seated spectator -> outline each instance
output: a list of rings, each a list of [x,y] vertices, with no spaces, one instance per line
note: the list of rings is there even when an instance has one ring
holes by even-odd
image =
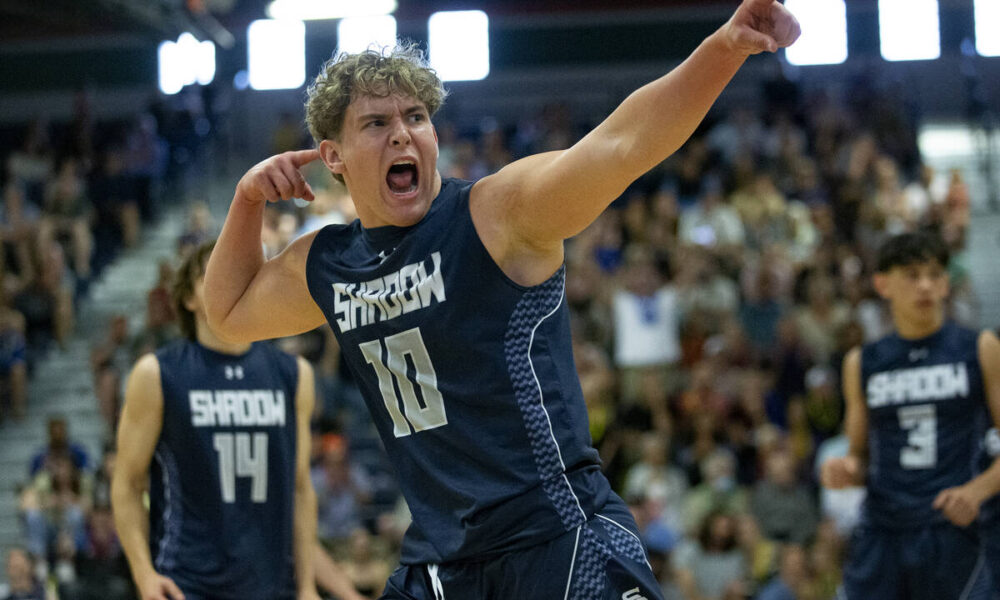
[[[817,517],[814,498],[807,488],[797,480],[795,460],[788,450],[776,450],[766,457],[765,478],[754,486],[751,501],[751,511],[758,521],[765,536],[773,540],[803,544],[814,535],[817,523]]]
[[[750,514],[742,514],[737,517],[737,540],[745,559],[747,570],[748,581],[754,589],[758,589],[773,577],[777,568],[780,545],[763,535],[755,518]]]
[[[77,470],[85,471],[90,468],[88,452],[80,445],[70,440],[68,425],[64,417],[53,416],[48,419],[47,432],[48,439],[45,447],[34,455],[30,464],[29,474],[33,479],[41,470],[50,468],[52,460],[64,457],[68,458]]]
[[[0,206],[0,239],[4,246],[4,254],[11,259],[9,266],[17,276],[22,288],[37,276],[36,250],[40,247],[38,243],[41,220],[41,210],[26,200],[22,186],[10,180],[3,187],[3,202]]]
[[[48,557],[52,551],[59,549],[57,543],[62,535],[68,535],[74,549],[79,550],[86,542],[85,516],[89,507],[92,481],[89,476],[78,471],[68,457],[52,457],[48,464],[48,468],[39,472],[30,484],[21,493],[20,506],[29,550],[38,558]]]
[[[0,600],[53,600],[47,594],[41,582],[36,578],[34,564],[30,554],[24,548],[14,547],[8,551],[6,563],[6,585],[0,585]]]
[[[802,546],[792,544],[784,547],[781,553],[781,565],[778,576],[760,592],[756,600],[800,600],[812,598],[813,583],[810,576],[806,553]]]
[[[55,179],[51,180],[46,189],[43,217],[39,234],[39,240],[42,247],[54,240],[67,242],[71,265],[77,278],[87,280],[90,276],[93,247],[93,240],[90,228],[90,206],[83,180],[78,171],[79,167],[75,158],[67,157],[61,163]]]
[[[174,275],[172,267],[169,261],[164,260],[159,263],[159,277],[153,288],[147,293],[146,306],[146,319],[143,328],[132,340],[130,346],[130,355],[133,362],[143,355],[156,350],[179,336],[174,308],[169,292],[171,281]]]
[[[130,179],[122,172],[126,165],[120,148],[107,148],[102,152],[88,186],[95,211],[95,227],[104,239],[104,244],[115,247],[120,243],[129,248],[134,247],[138,240],[140,228],[140,214],[134,188]]]
[[[317,529],[320,539],[327,542],[333,542],[347,540],[353,531],[362,526],[362,508],[370,501],[373,491],[373,485],[364,470],[348,461],[347,444],[341,436],[330,435],[323,440],[323,455],[322,462],[312,469],[312,481],[317,496],[318,518]]]
[[[193,202],[188,211],[186,228],[177,241],[177,255],[182,259],[193,249],[212,239],[217,235],[210,211],[207,203],[203,201]]]
[[[98,409],[110,431],[114,431],[121,405],[122,376],[129,371],[132,358],[127,346],[128,334],[128,321],[125,315],[118,314],[112,316],[107,330],[108,334],[106,339],[94,345],[91,351],[90,360]]]
[[[807,304],[797,310],[795,317],[799,333],[811,356],[818,362],[826,364],[837,348],[836,334],[851,318],[850,307],[838,298],[833,281],[827,275],[817,272],[808,277],[806,297]]]
[[[736,542],[736,524],[734,516],[718,512],[709,513],[699,528],[696,541],[686,540],[676,551],[676,563],[678,585],[688,599],[707,600],[721,600],[728,597],[734,587],[741,587],[746,574],[746,562]]]
[[[71,277],[66,268],[62,249],[57,243],[49,243],[45,246],[39,248],[35,258],[37,275],[14,297],[13,304],[25,317],[27,346],[29,353],[29,364],[33,363],[34,359],[46,352],[53,341],[64,349],[74,326],[74,316],[73,299],[75,288]]]
[[[85,545],[71,554],[74,577],[69,581],[61,581],[59,587],[59,600],[129,600],[133,597],[131,579],[125,557],[116,535],[110,505],[95,506],[88,520]]]
[[[50,179],[53,168],[47,126],[42,120],[34,120],[29,126],[21,146],[9,155],[6,165],[6,171],[13,182],[23,187],[26,199],[38,209],[42,206],[45,183]]]
[[[2,421],[7,411],[17,420],[22,419],[26,413],[28,376],[27,367],[27,357],[25,335],[25,319],[20,313],[9,306],[6,299],[6,291],[0,285],[0,421]]]
[[[709,515],[716,513],[727,515],[735,515],[745,512],[747,505],[746,492],[737,485],[735,474],[736,462],[729,450],[717,449],[701,462],[702,482],[693,488],[686,497],[683,510],[685,531],[688,535],[696,534]]]
[[[642,454],[640,460],[631,467],[627,472],[623,489],[623,497],[645,498],[648,503],[656,503],[655,518],[673,527],[681,527],[681,510],[683,499],[688,487],[686,477],[682,471],[668,462],[668,441],[662,434],[651,432],[642,436],[641,445]]]

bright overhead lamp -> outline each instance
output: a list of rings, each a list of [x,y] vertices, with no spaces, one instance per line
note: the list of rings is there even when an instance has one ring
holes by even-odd
[[[398,6],[396,0],[273,0],[268,6],[266,10],[267,15],[273,19],[284,19],[307,20],[330,19],[384,15],[393,13]]]

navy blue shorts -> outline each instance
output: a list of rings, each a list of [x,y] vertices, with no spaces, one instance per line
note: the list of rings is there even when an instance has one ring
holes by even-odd
[[[664,600],[659,585],[650,569],[644,548],[637,535],[634,520],[624,505],[612,502],[586,523],[552,540],[523,550],[511,552],[489,560],[456,562],[439,565],[405,565],[396,570],[389,579],[380,600],[479,600],[490,598],[529,600]]]
[[[983,524],[980,530],[980,534],[987,565],[991,572],[993,591],[993,600],[1000,600],[1000,517],[993,517],[987,522]]]
[[[990,600],[990,583],[985,559],[975,530],[971,528],[964,529],[944,524],[919,529],[894,531],[858,525],[851,540],[848,558],[844,571],[842,598],[854,600]]]

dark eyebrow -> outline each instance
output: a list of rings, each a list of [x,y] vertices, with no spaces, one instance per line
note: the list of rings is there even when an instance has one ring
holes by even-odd
[[[386,120],[390,117],[386,114],[378,113],[370,113],[359,116],[359,122],[368,122],[374,120]]]

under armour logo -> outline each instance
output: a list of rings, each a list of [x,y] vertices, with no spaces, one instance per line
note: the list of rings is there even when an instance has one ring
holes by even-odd
[[[641,590],[637,587],[622,593],[622,600],[648,600],[645,596],[641,595],[640,591]]]
[[[231,380],[236,379],[240,379],[240,380],[244,378],[244,372],[242,366],[238,365],[234,367],[227,365],[224,369],[226,379]]]
[[[910,362],[915,362],[919,360],[924,359],[928,356],[928,350],[925,348],[911,349],[909,353],[909,358]]]

